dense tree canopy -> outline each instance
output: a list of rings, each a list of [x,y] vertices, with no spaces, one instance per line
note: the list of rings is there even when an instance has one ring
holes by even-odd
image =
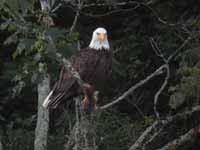
[[[11,150],[34,150],[35,129],[37,121],[38,97],[38,86],[43,80],[45,75],[49,74],[52,86],[58,78],[60,66],[81,48],[88,46],[94,29],[101,26],[107,29],[110,43],[113,50],[113,70],[111,79],[103,92],[98,95],[98,109],[90,114],[85,114],[80,123],[85,132],[89,127],[87,132],[91,135],[88,139],[97,150],[134,150],[138,149],[153,150],[178,149],[182,150],[199,149],[200,121],[199,117],[200,111],[200,45],[199,41],[200,35],[200,1],[196,0],[185,1],[179,0],[128,0],[124,1],[120,0],[0,0],[0,7],[0,122],[0,149]],[[70,149],[69,145],[76,149],[83,143],[82,135],[84,132],[76,133],[77,116],[75,104],[76,99],[50,112],[49,132],[47,150],[57,150]],[[70,144],[73,140],[76,144]],[[73,139],[78,136],[82,137]],[[95,142],[91,142],[95,138]]]

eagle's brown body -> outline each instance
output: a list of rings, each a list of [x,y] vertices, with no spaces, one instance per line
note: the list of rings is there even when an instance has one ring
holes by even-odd
[[[91,87],[97,90],[100,90],[104,84],[105,84],[109,77],[111,72],[112,58],[112,52],[109,50],[96,50],[91,48],[87,48],[81,50],[75,55],[71,57],[71,60],[72,66],[79,74],[84,83],[91,85]],[[55,83],[51,96],[49,98],[49,102],[47,106],[47,107],[54,108],[58,106],[62,101],[67,100],[73,97],[74,96],[79,95],[82,91],[83,93],[82,89],[78,83],[76,78],[63,66],[60,72],[59,80]]]

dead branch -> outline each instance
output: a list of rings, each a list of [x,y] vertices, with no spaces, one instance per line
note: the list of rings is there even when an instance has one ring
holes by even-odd
[[[83,8],[96,7],[101,7],[104,6],[102,7],[107,6],[110,4],[106,3],[92,3],[88,4],[84,4],[83,7]],[[123,2],[115,3],[115,5],[119,6],[123,6],[133,4],[138,4],[140,3],[135,1],[132,1],[128,2]]]
[[[155,113],[157,118],[159,119],[160,117],[159,112],[157,110],[157,106],[156,108],[158,100],[158,99],[160,95],[168,83],[168,82],[170,75],[170,71],[169,64],[166,64],[165,67],[167,73],[164,81],[161,87],[156,93],[154,97],[154,113]]]
[[[154,78],[154,77],[159,75],[163,73],[163,70],[166,66],[166,64],[165,64],[161,66],[157,69],[151,74],[144,79],[140,81],[130,88],[115,100],[105,105],[100,107],[99,109],[108,109],[106,108],[110,107],[115,104],[121,101],[128,96],[138,88],[145,84],[146,83],[151,79]]]
[[[70,33],[69,31],[70,35],[74,30],[77,23],[78,18],[80,14],[80,12],[82,8],[83,2],[80,1],[82,0],[78,0],[76,12],[74,19],[74,20],[70,29]]]
[[[107,3],[91,3],[89,4],[85,4],[84,3],[83,8],[96,7],[102,7],[110,5]],[[139,2],[135,1],[129,1],[127,2],[120,2],[116,3],[115,1],[114,5],[117,6],[127,6],[133,4],[141,4]],[[146,3],[148,5],[153,5],[159,2],[161,0],[151,0]]]
[[[160,17],[156,11],[147,3],[140,3],[140,4],[150,10],[155,17],[156,17],[159,22],[165,25],[173,27],[179,25],[181,25],[181,23],[169,23]]]
[[[146,128],[146,129],[140,136],[136,142],[128,149],[131,150],[137,150],[139,148],[143,147],[145,149],[144,147],[156,138],[162,130],[163,128],[179,118],[190,117],[193,113],[198,112],[200,111],[200,105],[193,107],[192,110],[187,111],[180,113],[177,114],[173,116],[170,116],[163,120],[157,120],[150,126]]]
[[[94,14],[88,13],[81,11],[80,13],[86,16],[88,16],[94,18],[103,17],[111,15],[115,13],[122,12],[127,12],[135,10],[138,8],[139,8],[140,4],[138,3],[139,4],[135,4],[137,5],[132,8],[122,9],[113,10],[103,14]]]
[[[120,96],[118,98],[111,102],[100,107],[98,108],[102,110],[112,106],[113,105],[121,101],[128,96],[138,88],[145,84],[146,83],[151,79],[154,77],[159,75],[163,73],[163,69],[165,69],[167,70],[167,74],[165,78],[165,80],[161,87],[156,94],[154,98],[154,110],[156,114],[156,115],[159,119],[159,114],[156,109],[156,107],[159,96],[166,86],[168,82],[168,80],[170,76],[169,66],[169,62],[185,47],[192,38],[190,37],[188,37],[178,49],[173,53],[166,59],[164,57],[160,57],[163,58],[164,62],[166,62],[165,64],[161,66],[151,74],[144,79],[140,81],[130,88]]]
[[[199,125],[196,127],[191,129],[186,133],[170,142],[161,148],[157,149],[158,150],[169,150],[174,149],[174,150],[178,148],[180,146],[187,142],[192,141],[199,133],[200,135],[200,125]]]
[[[193,38],[189,36],[178,49],[175,50],[174,53],[173,53],[168,57],[167,62],[169,62],[182,50],[189,42],[189,41],[193,39],[194,37]]]
[[[141,147],[143,143],[150,134],[155,131],[158,127],[159,126],[160,126],[162,122],[160,121],[156,121],[144,131],[138,139],[129,149],[130,150],[135,150],[140,147]]]
[[[157,110],[157,105],[158,99],[161,93],[164,89],[168,83],[168,81],[170,77],[170,72],[169,63],[172,59],[173,58],[181,51],[184,46],[185,48],[185,45],[193,38],[189,37],[182,43],[184,44],[180,44],[182,45],[174,51],[175,52],[171,54],[167,59],[165,58],[163,53],[161,51],[158,45],[152,37],[150,40],[150,42],[153,49],[158,57],[162,58],[162,59],[165,63],[166,64],[165,68],[167,73],[166,74],[165,80],[164,81],[161,87],[156,93],[154,97],[154,110],[155,114],[158,119],[160,118],[159,112]]]
[[[155,38],[150,38],[150,40],[149,40],[152,48],[157,56],[161,58],[164,62],[165,63],[167,63],[167,60],[159,47],[157,43],[154,39]]]

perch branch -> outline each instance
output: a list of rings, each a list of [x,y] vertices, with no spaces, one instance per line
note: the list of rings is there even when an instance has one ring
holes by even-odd
[[[160,75],[162,72],[162,71],[166,66],[167,65],[163,65],[161,66],[151,74],[144,79],[140,81],[130,88],[120,96],[118,98],[111,102],[105,105],[100,107],[99,109],[105,109],[112,106],[117,103],[121,101],[133,92],[138,88],[145,84],[146,83],[151,79],[156,76]]]

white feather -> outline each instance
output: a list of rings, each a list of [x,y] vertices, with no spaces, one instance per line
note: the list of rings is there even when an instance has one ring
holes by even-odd
[[[110,49],[109,43],[107,38],[103,41],[102,42],[98,40],[97,35],[97,33],[105,33],[106,34],[107,33],[106,29],[102,28],[97,28],[93,33],[92,39],[89,45],[89,47],[97,50],[105,49],[108,50]]]
[[[45,99],[42,105],[44,108],[47,108],[50,101],[50,99],[49,99],[53,93],[53,90],[52,90]]]

